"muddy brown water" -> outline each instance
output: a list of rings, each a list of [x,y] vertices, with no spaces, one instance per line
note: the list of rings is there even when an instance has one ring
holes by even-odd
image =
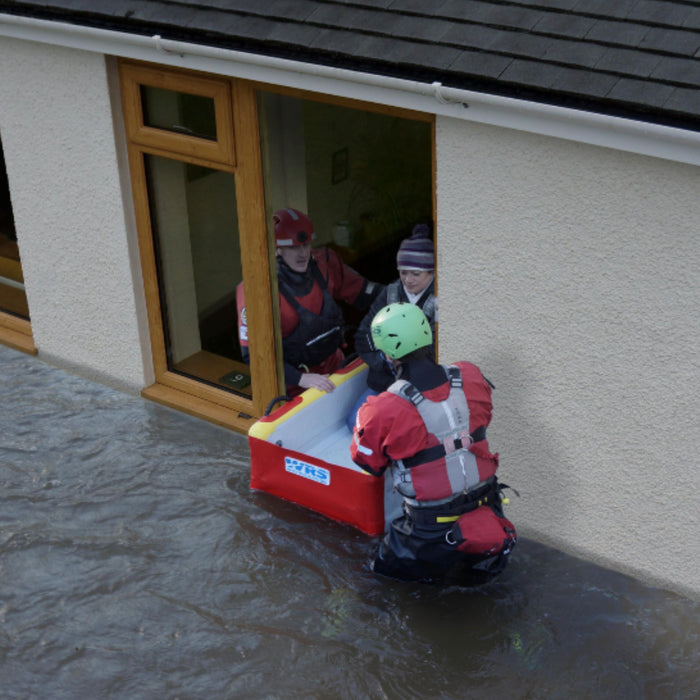
[[[4,698],[293,698],[332,699],[591,698],[698,698],[700,659],[700,604],[521,538],[506,574],[488,586],[474,590],[401,584],[377,579],[366,568],[377,541],[303,509],[249,489],[249,455],[245,437],[56,369],[36,359],[0,346],[0,696]]]

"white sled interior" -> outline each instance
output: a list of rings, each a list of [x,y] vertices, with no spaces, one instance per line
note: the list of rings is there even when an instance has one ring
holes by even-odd
[[[365,518],[381,517],[381,529],[401,512],[401,499],[393,490],[390,475],[379,479],[366,473],[351,460],[350,453],[352,434],[345,423],[358,398],[366,389],[367,365],[358,360],[331,377],[336,389],[329,393],[310,389],[257,422],[249,431],[251,451],[251,485],[354,525],[366,532],[376,533],[377,526]],[[382,514],[362,515],[367,502],[375,500],[374,492],[379,492]],[[302,475],[305,469],[309,481],[329,479],[331,483],[325,488],[318,484],[301,482],[291,477]],[[290,470],[291,459],[295,461]]]

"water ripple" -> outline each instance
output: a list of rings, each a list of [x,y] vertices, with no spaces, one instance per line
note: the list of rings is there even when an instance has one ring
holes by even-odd
[[[700,609],[698,604],[522,539],[509,569],[498,580],[479,590],[414,586],[376,579],[367,569],[377,540],[281,500],[249,491],[249,455],[245,438],[173,411],[48,367],[37,359],[0,347],[0,671],[3,698],[220,698],[405,699],[626,697],[690,698],[696,693],[700,653]]]

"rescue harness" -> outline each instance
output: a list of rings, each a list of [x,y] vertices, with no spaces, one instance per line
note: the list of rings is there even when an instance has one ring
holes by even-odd
[[[286,280],[279,279],[279,292],[299,316],[299,323],[292,333],[282,341],[286,361],[305,372],[310,367],[317,366],[338,349],[343,341],[343,321],[342,312],[328,290],[328,282],[313,258],[309,262],[309,274],[322,291],[323,298],[320,313],[315,314],[300,303],[294,294],[294,290]]]
[[[392,470],[395,487],[407,502],[407,506],[415,508],[441,506],[453,502],[455,494],[468,495],[471,491],[482,489],[495,474],[497,463],[486,469],[480,467],[475,456],[470,450],[471,445],[486,439],[486,429],[483,425],[469,433],[469,408],[463,388],[463,377],[457,366],[442,366],[450,383],[450,393],[444,401],[429,401],[415,386],[404,380],[398,380],[387,390],[412,403],[422,418],[428,433],[433,435],[439,442],[409,457],[396,461]]]

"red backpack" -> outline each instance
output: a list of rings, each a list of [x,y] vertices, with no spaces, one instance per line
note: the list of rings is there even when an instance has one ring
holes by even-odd
[[[507,555],[517,542],[516,531],[511,521],[499,515],[489,505],[483,505],[460,516],[453,526],[446,534],[446,540],[448,544],[455,545],[458,551],[468,554],[491,556],[502,553]]]

